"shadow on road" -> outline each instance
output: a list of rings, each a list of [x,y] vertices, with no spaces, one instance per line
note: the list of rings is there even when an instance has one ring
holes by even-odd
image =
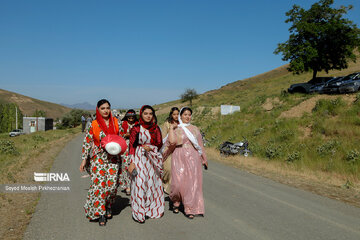
[[[115,202],[112,205],[112,211],[113,215],[119,215],[123,209],[124,209],[129,206],[130,206],[130,202],[128,198],[121,198],[121,197],[117,195],[115,198]]]

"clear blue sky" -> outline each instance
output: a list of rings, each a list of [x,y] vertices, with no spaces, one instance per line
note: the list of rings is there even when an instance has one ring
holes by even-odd
[[[102,1],[82,0],[0,0],[0,88],[47,101],[68,104],[88,102],[94,105],[101,98],[108,98],[113,106],[122,108],[139,107],[144,104],[156,104],[177,99],[185,88],[194,88],[200,93],[220,87],[228,83],[253,76],[271,70],[284,64],[280,55],[272,54],[277,44],[288,39],[288,29],[290,25],[285,24],[285,14],[295,3],[307,9],[316,1],[306,0],[254,0],[250,1],[232,0],[111,0]],[[336,0],[334,6],[353,4],[354,8],[348,17],[360,26],[360,0]]]

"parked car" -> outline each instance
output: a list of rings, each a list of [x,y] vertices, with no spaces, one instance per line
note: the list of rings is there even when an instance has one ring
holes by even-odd
[[[301,83],[293,84],[288,88],[288,92],[291,93],[299,92],[302,93],[312,93],[321,91],[322,87],[329,81],[335,78],[333,77],[316,77],[315,79],[311,79],[311,80],[305,83]]]
[[[12,130],[9,134],[10,137],[12,137],[21,135],[25,134],[22,129],[16,129]]]
[[[360,87],[360,72],[356,72],[347,76],[334,79],[330,81],[322,88],[321,93],[331,94],[334,93],[351,93],[359,91]]]

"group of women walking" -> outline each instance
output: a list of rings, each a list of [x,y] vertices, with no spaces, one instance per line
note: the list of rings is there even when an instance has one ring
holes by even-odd
[[[98,102],[96,110],[96,118],[87,130],[82,149],[82,162],[80,166],[80,171],[84,171],[89,158],[91,182],[86,202],[84,206],[86,217],[93,221],[98,221],[100,226],[105,226],[108,219],[112,218],[112,205],[116,196],[118,187],[130,196],[132,211],[132,218],[139,223],[144,223],[147,218],[159,218],[163,216],[165,204],[164,199],[164,192],[169,194],[173,207],[174,214],[179,213],[180,204],[184,206],[185,216],[192,220],[197,215],[204,216],[204,204],[202,188],[202,164],[207,169],[207,162],[200,132],[198,128],[191,124],[192,110],[187,107],[180,109],[172,108],[168,117],[161,130],[158,124],[155,111],[150,105],[144,105],[140,110],[139,121],[134,110],[129,110],[120,122],[112,116],[109,101],[103,99]],[[123,137],[127,144],[126,149],[122,149],[121,154],[113,155],[107,152],[102,143],[105,137],[111,135],[118,135]]]

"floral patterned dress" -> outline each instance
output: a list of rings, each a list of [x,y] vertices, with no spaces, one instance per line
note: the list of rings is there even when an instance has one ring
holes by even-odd
[[[119,175],[119,185],[121,190],[130,189],[131,180],[128,171],[128,169],[130,162],[129,147],[127,149],[121,157],[122,160],[121,167]],[[126,121],[124,121],[123,123],[118,125],[121,126],[120,133],[120,135],[124,137],[125,134],[130,133],[131,128],[139,122],[132,123],[134,124],[130,124]],[[129,146],[129,143],[130,142],[129,138],[125,138],[127,146]],[[126,127],[124,126],[126,123]]]
[[[117,192],[117,181],[120,162],[120,157],[108,154],[106,151],[94,144],[94,133],[92,125],[91,125],[86,132],[82,149],[82,159],[85,160],[90,156],[90,165],[91,185],[89,189],[86,202],[84,206],[86,217],[91,220],[95,220],[106,213],[106,207],[110,207],[114,200]],[[106,136],[104,132],[100,130],[100,140]]]

